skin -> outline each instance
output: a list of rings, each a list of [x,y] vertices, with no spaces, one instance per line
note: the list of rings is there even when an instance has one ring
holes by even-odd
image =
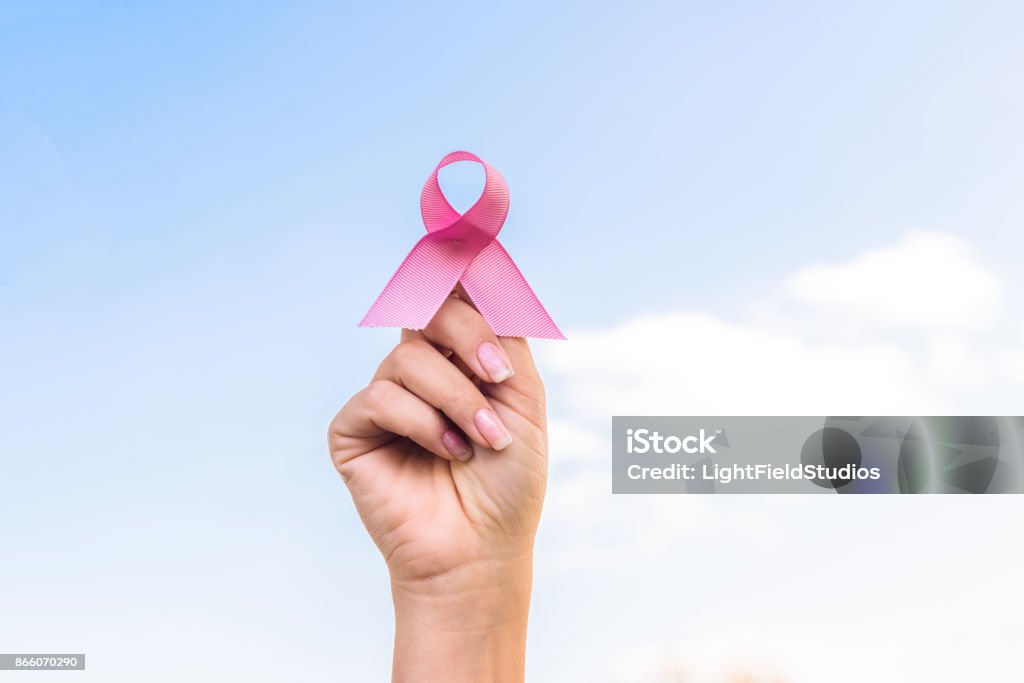
[[[524,677],[525,639],[531,587],[533,546],[545,490],[547,471],[547,436],[544,388],[524,338],[498,338],[464,295],[456,292],[446,301],[425,330],[402,332],[401,341],[379,366],[372,382],[343,407],[328,428],[331,457],[349,490],[364,525],[385,558],[390,575],[396,621],[393,682],[522,682]],[[492,411],[511,437],[509,446],[478,420],[479,410]],[[445,431],[456,432],[471,449],[469,456],[446,446]],[[496,383],[503,373],[492,373],[496,350],[515,374]],[[481,347],[494,343],[489,359]]]

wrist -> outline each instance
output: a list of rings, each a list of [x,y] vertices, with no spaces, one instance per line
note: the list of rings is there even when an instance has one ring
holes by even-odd
[[[432,577],[413,580],[392,576],[392,592],[395,610],[395,643],[393,679],[394,683],[443,681],[447,683],[475,682],[484,683],[520,683],[524,676],[526,630],[532,581],[532,554],[509,558],[481,561]]]

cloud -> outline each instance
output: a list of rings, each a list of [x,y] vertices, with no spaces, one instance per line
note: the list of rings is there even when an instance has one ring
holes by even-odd
[[[591,461],[598,458],[607,453],[608,447],[606,438],[572,420],[554,417],[549,420],[549,451],[558,453],[561,461],[574,460]]]
[[[846,263],[809,266],[795,273],[785,280],[786,291],[795,300],[812,306],[820,313],[852,317],[861,323],[896,328],[913,328],[982,329],[990,327],[996,320],[1002,297],[1002,288],[998,278],[978,261],[973,247],[953,234],[919,231],[910,233],[898,244],[867,251]]]
[[[610,574],[629,583],[636,616],[630,641],[591,661],[566,661],[567,680],[663,680],[636,662],[652,662],[648,646],[654,639],[658,653],[707,651],[737,653],[758,648],[771,652],[791,683],[831,680],[963,681],[984,641],[1000,643],[988,660],[990,679],[1016,667],[1007,635],[1024,603],[1004,598],[1024,557],[1017,546],[1005,543],[1006,523],[1020,511],[1012,500],[991,498],[963,505],[952,499],[789,497],[611,496],[608,432],[614,414],[740,415],[745,414],[1001,414],[1018,409],[1024,390],[1023,328],[1004,303],[1005,284],[965,240],[948,234],[915,232],[891,246],[868,250],[844,263],[808,266],[788,277],[748,316],[731,318],[699,309],[640,316],[607,328],[571,331],[569,343],[542,347],[537,356],[556,398],[550,428],[552,476],[539,542],[538,574],[549,580]],[[694,682],[719,680],[715,666],[734,655],[724,654],[704,662],[684,657],[685,666],[712,672]],[[692,620],[709,634],[665,634],[663,628]],[[856,666],[844,662],[839,678],[829,664],[854,652]],[[943,657],[931,657],[932,643],[946,643]],[[984,637],[973,630],[971,619],[991,630]]]
[[[544,523],[559,537],[575,539],[551,549],[551,568],[619,567],[642,564],[665,550],[649,538],[665,533],[698,533],[706,505],[697,497],[659,497],[641,502],[625,497],[610,498],[608,428],[612,414],[744,415],[1003,414],[1014,409],[1024,391],[1024,357],[1017,320],[1008,324],[1008,332],[980,336],[970,329],[955,329],[953,312],[967,316],[980,309],[993,318],[1008,317],[995,307],[1004,285],[964,240],[947,234],[915,232],[892,246],[870,250],[842,264],[806,267],[787,279],[776,300],[762,301],[754,318],[732,321],[705,311],[687,310],[637,317],[608,328],[572,331],[569,343],[543,347],[537,354],[546,374],[560,393],[549,428],[553,477]],[[874,317],[875,325],[900,324],[904,330],[850,335],[821,313],[846,307],[862,307],[860,318]],[[867,309],[874,292],[859,300],[849,290],[858,279],[868,279],[887,292],[886,302],[915,302],[916,315],[900,319],[885,302],[880,313]],[[972,296],[951,295],[949,286],[938,282],[944,274],[972,289]],[[658,507],[656,530],[647,517]],[[761,525],[761,518],[744,526]]]
[[[869,631],[857,632],[846,629],[839,633],[804,627],[796,630],[783,629],[771,632],[751,634],[740,628],[719,636],[694,638],[683,648],[661,645],[647,645],[619,652],[608,667],[614,674],[613,681],[624,683],[815,683],[822,681],[833,683],[882,683],[986,681],[1008,680],[1006,673],[1016,669],[1014,653],[1019,647],[1015,634],[984,629],[983,635],[987,656],[979,660],[973,641],[963,641],[964,635],[931,637],[926,633],[915,632],[905,633]]]
[[[1000,330],[1003,283],[962,239],[945,233],[913,232],[894,246],[872,249],[842,264],[809,266],[786,278],[779,297],[760,302],[756,318],[732,320],[697,309],[637,317],[610,328],[572,331],[571,343],[544,348],[541,358],[548,372],[564,380],[568,399],[562,408],[577,418],[603,418],[615,414],[966,414],[1005,411],[1022,389],[1018,330]],[[986,335],[977,334],[982,325],[990,328]]]
[[[574,331],[571,344],[548,351],[544,362],[550,370],[564,378],[568,387],[569,409],[578,415],[649,414],[872,414],[911,409],[924,414],[941,406],[920,380],[912,354],[896,345],[882,342],[855,347],[837,343],[816,343],[796,330],[781,330],[727,321],[699,311],[683,312],[637,318],[607,330]]]

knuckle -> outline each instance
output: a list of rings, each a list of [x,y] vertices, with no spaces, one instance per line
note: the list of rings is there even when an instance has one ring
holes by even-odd
[[[338,443],[346,438],[348,430],[346,426],[347,420],[347,415],[350,414],[364,394],[365,389],[358,392],[350,398],[334,416],[327,425],[328,446],[334,451]]]
[[[410,435],[414,434],[425,440],[429,441],[435,435],[439,435],[443,430],[443,418],[436,410],[422,411],[410,421],[409,429]]]
[[[486,401],[475,386],[468,380],[464,382],[453,382],[446,390],[446,405],[453,416],[466,417],[471,420],[478,409],[485,406]]]
[[[363,391],[363,398],[368,409],[373,412],[379,411],[382,407],[393,395],[394,383],[389,380],[382,379],[371,382]]]
[[[337,438],[340,433],[340,421],[341,413],[340,411],[329,421],[327,428],[327,435],[329,448],[333,451],[333,445],[337,439]]]
[[[400,368],[407,367],[417,362],[422,357],[428,343],[421,339],[411,339],[402,342],[395,347],[389,355],[390,361],[394,366]]]

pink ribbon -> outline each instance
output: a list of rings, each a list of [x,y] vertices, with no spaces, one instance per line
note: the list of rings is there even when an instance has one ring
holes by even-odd
[[[427,232],[412,249],[360,323],[364,327],[400,327],[419,330],[426,326],[460,281],[472,302],[498,336],[565,339],[542,305],[512,259],[497,239],[508,213],[509,195],[507,184],[499,172],[474,154],[459,151],[446,155],[427,179],[421,194],[421,213]],[[480,199],[463,214],[459,214],[445,198],[438,183],[438,170],[457,161],[479,162],[485,170],[485,184]]]

